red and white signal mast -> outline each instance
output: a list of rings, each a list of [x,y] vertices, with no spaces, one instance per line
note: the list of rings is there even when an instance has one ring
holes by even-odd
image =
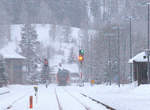
[[[48,60],[46,59],[44,59],[44,66],[48,66]]]
[[[49,68],[48,59],[45,58],[44,61],[43,71],[42,78],[42,82],[46,84],[46,88],[47,88],[49,81]]]

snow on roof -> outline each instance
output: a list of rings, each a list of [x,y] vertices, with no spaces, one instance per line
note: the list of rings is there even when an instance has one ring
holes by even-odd
[[[22,56],[17,53],[16,53],[15,49],[16,51],[16,47],[15,43],[11,42],[6,45],[8,46],[6,46],[0,50],[0,54],[5,58],[12,58],[16,59],[14,58],[20,59],[24,59],[26,58]]]
[[[63,68],[68,70],[72,73],[79,73],[79,69],[77,64],[63,64]]]
[[[145,58],[146,54],[145,52],[142,52],[138,54],[128,61],[128,63],[133,63],[133,61],[140,62],[147,62],[147,58],[146,56]]]

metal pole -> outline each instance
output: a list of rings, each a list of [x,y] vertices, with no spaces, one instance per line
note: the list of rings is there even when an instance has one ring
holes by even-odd
[[[131,16],[130,18],[130,60],[132,57],[132,39],[131,36],[132,38],[131,31],[132,31],[131,28]],[[131,79],[130,79],[132,83],[132,77],[133,77],[132,72],[132,64],[130,64],[130,77]]]
[[[93,40],[91,35],[91,49],[90,47],[91,51],[90,53],[91,53],[90,59],[91,61],[90,60],[91,68],[91,80],[93,80],[93,61],[92,56],[93,58],[93,52],[92,47],[93,49],[92,45],[93,47]]]
[[[110,56],[110,35],[109,37],[109,48],[108,52],[109,56],[108,55],[109,58],[108,59],[109,63],[108,61],[109,67],[109,74],[108,72],[109,76],[109,83],[111,86],[111,63],[110,59],[111,61]]]
[[[118,76],[119,74],[118,83],[119,88],[120,86],[120,33],[119,24],[118,26]]]
[[[149,65],[150,66],[149,62],[150,64],[149,59],[149,54],[148,56],[148,62],[147,69],[148,73],[147,71],[148,83],[149,81],[150,76],[149,78],[150,75]],[[148,6],[148,46],[147,44],[148,48],[148,52],[149,50],[149,3]]]
[[[90,43],[91,41],[90,46],[90,82],[92,79],[92,35],[90,39],[91,40]]]
[[[149,48],[149,3],[148,5],[148,50]]]
[[[30,62],[29,57],[30,44],[30,38],[29,34],[28,34],[27,35],[27,40],[28,38],[27,43],[28,47],[26,48],[28,48],[27,53],[27,72],[29,76],[30,74],[30,67],[29,60]],[[27,33],[29,33],[29,29],[27,28],[29,28],[29,24],[26,25],[25,23],[25,28],[27,32]]]
[[[105,2],[107,1],[103,0],[103,4],[104,8],[103,13],[103,21],[107,20],[105,19],[106,17],[106,3]]]

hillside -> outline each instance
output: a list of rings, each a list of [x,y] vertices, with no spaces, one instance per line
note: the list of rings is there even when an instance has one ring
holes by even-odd
[[[43,52],[42,50],[43,56],[44,57],[49,57],[45,54],[47,54],[47,50],[48,48],[50,52],[50,56],[49,61],[51,67],[58,65],[56,66],[58,66],[60,62],[62,64],[64,68],[69,69],[69,70],[74,72],[78,72],[78,67],[76,63],[78,61],[76,61],[72,64],[69,64],[68,62],[68,58],[69,60],[71,50],[73,49],[74,59],[75,60],[77,60],[77,59],[79,44],[78,36],[79,32],[80,29],[72,27],[71,26],[69,36],[69,41],[64,41],[65,33],[64,29],[66,28],[64,26],[60,26],[56,25],[55,29],[55,37],[54,40],[52,35],[54,32],[52,32],[53,30],[53,25],[45,24],[46,25],[39,24],[35,24],[37,25],[34,25],[38,35],[38,39],[41,43],[44,49],[45,48]],[[17,46],[19,49],[19,42],[21,39],[21,27],[24,25],[11,25],[11,36],[12,40]],[[72,69],[73,68],[75,69]]]

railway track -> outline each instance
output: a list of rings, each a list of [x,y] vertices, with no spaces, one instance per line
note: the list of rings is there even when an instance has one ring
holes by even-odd
[[[63,90],[67,93],[79,103],[86,109],[84,110],[91,110],[90,107],[89,107],[83,103],[76,97],[66,90],[65,89]]]
[[[104,103],[97,100],[82,93],[80,93],[81,95],[91,100],[92,101],[98,103],[96,104],[101,104],[103,106],[107,109],[112,110],[116,110],[116,109],[106,104],[104,104]],[[65,91],[71,96],[75,99],[77,100],[75,101],[77,101],[81,104],[83,105],[86,110],[91,110],[90,107],[88,107],[84,104],[76,97],[71,94],[71,93],[64,89],[64,91]]]
[[[93,98],[82,93],[80,93],[81,95],[88,98],[93,101],[106,107],[107,109],[112,110],[116,110],[116,109],[110,106],[99,101]]]
[[[17,98],[13,101],[11,101],[13,102],[6,107],[2,109],[7,110],[8,110],[12,108],[14,104],[15,104],[26,97],[28,94],[32,92],[33,91],[29,91],[27,92],[23,95]]]
[[[92,110],[88,107],[77,98],[64,89],[62,90],[64,91],[74,100],[79,104],[86,110]],[[58,95],[56,89],[55,90],[55,95],[56,97],[59,110],[64,110],[66,109],[62,107],[62,104],[59,99],[62,97],[58,97]],[[70,100],[67,101],[70,102]],[[72,102],[71,104],[73,104]],[[69,103],[68,102],[68,104],[69,104]]]
[[[55,94],[58,106],[59,110],[63,110],[60,104],[60,102],[57,94],[56,87],[55,90]]]

